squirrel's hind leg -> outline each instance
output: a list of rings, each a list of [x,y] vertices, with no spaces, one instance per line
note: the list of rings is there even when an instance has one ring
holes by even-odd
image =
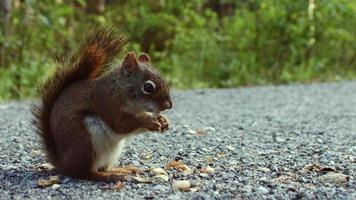
[[[93,168],[95,157],[94,150],[92,146],[91,137],[83,123],[80,123],[80,117],[75,117],[66,120],[65,126],[57,127],[56,137],[57,147],[59,154],[58,162],[56,166],[60,173],[66,175],[78,178],[84,179],[97,176],[91,174],[97,171]]]

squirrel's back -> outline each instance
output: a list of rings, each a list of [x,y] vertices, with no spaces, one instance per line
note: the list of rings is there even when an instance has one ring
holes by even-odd
[[[94,79],[102,75],[102,74],[108,67],[114,58],[116,56],[122,52],[126,43],[126,39],[124,35],[119,33],[110,27],[111,28],[94,28],[84,43],[79,50],[77,54],[67,61],[63,60],[59,61],[53,76],[52,76],[39,87],[39,92],[41,95],[41,100],[40,104],[34,107],[32,111],[35,117],[34,122],[37,133],[41,138],[45,148],[47,157],[52,164],[56,165],[58,156],[56,149],[56,145],[51,130],[50,121],[53,105],[54,107],[56,101],[64,90],[71,85],[81,80]]]

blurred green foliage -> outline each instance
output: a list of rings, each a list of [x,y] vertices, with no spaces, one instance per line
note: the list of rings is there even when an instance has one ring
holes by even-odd
[[[130,35],[130,49],[139,52],[149,52],[155,65],[163,72],[172,86],[178,88],[207,87],[231,87],[247,85],[337,80],[355,78],[356,74],[355,54],[356,46],[356,1],[346,0],[315,0],[304,1],[282,0],[227,0],[223,1],[193,0],[133,0],[107,1],[105,11],[98,14],[89,14],[85,9],[87,5],[85,0],[68,1],[62,0],[27,0],[23,1],[14,1],[9,28],[11,33],[5,36],[5,30],[1,30],[0,45],[2,55],[0,62],[0,99],[27,98],[36,96],[36,83],[52,71],[55,65],[53,57],[75,51],[84,35],[93,24],[114,25]]]

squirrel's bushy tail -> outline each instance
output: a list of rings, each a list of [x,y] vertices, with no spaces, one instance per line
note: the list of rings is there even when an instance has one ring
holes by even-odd
[[[110,27],[106,28],[93,28],[93,31],[89,35],[84,43],[79,50],[78,53],[72,56],[70,60],[66,61],[63,59],[60,60],[53,76],[43,83],[39,88],[39,92],[41,96],[41,103],[33,107],[32,112],[35,118],[33,121],[37,132],[41,138],[44,145],[47,157],[52,164],[56,166],[58,155],[57,157],[56,145],[52,135],[50,124],[51,111],[55,102],[64,89],[75,82],[87,79],[94,79],[100,76],[108,67],[115,57],[122,52],[126,44],[126,37],[122,33],[118,33],[114,28]]]

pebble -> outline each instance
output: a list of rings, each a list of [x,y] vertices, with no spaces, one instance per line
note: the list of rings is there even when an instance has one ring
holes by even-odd
[[[268,168],[264,167],[259,167],[258,170],[265,173],[269,173],[272,171]]]
[[[151,189],[158,191],[162,191],[167,190],[167,187],[163,185],[157,185],[155,186]]]
[[[209,177],[209,174],[204,173],[200,173],[199,176],[204,177],[204,178]]]
[[[245,191],[247,193],[251,193],[253,188],[254,187],[250,185],[246,185],[243,187],[243,191]]]
[[[159,175],[154,176],[155,179],[160,182],[168,182],[169,178],[168,175],[161,174]]]
[[[52,164],[48,163],[44,163],[40,165],[39,164],[38,168],[43,169],[49,171],[54,169],[55,168]]]
[[[164,169],[160,168],[155,168],[150,171],[155,175],[166,175],[167,176],[168,175],[166,171]]]
[[[195,187],[191,187],[189,191],[192,192],[196,192],[200,190],[201,188],[198,186],[193,186]]]
[[[227,149],[231,151],[235,151],[235,148],[231,146],[227,145],[229,146],[226,146]]]
[[[272,166],[272,170],[270,171],[275,172],[279,172],[279,170],[277,166]]]
[[[215,169],[209,166],[207,166],[207,167],[199,169],[200,172],[202,173],[209,174],[213,174],[215,171]]]
[[[53,189],[57,189],[62,186],[59,184],[54,184],[50,187]]]
[[[196,131],[195,131],[191,129],[187,129],[186,132],[186,133],[191,134],[196,134]]]
[[[206,132],[214,132],[217,130],[215,128],[211,127],[205,127],[203,130]]]
[[[181,196],[180,196],[176,194],[172,194],[168,196],[167,199],[170,200],[181,200],[182,199]]]
[[[191,169],[187,170],[186,170],[181,173],[185,176],[187,176],[193,174],[193,170]]]
[[[150,183],[153,181],[151,179],[143,177],[138,176],[134,177],[131,178],[139,183]]]
[[[267,177],[262,177],[258,180],[261,182],[268,182],[268,181]]]
[[[133,161],[132,162],[133,166],[140,166],[141,165],[139,161],[135,160]]]
[[[42,187],[46,187],[51,186],[55,184],[59,183],[59,177],[57,176],[51,176],[47,179],[38,179],[37,182],[38,186]]]
[[[185,192],[189,191],[189,190],[191,186],[190,181],[186,180],[176,180],[178,181],[174,181],[172,185],[172,187],[173,191],[177,192],[180,191]]]
[[[340,183],[344,183],[349,181],[349,176],[343,174],[337,173],[328,173],[319,177],[318,178],[318,179],[320,182],[325,184],[326,183],[336,184]]]
[[[268,194],[269,192],[269,190],[262,186],[260,186],[257,188],[257,192],[258,191],[263,194]]]

